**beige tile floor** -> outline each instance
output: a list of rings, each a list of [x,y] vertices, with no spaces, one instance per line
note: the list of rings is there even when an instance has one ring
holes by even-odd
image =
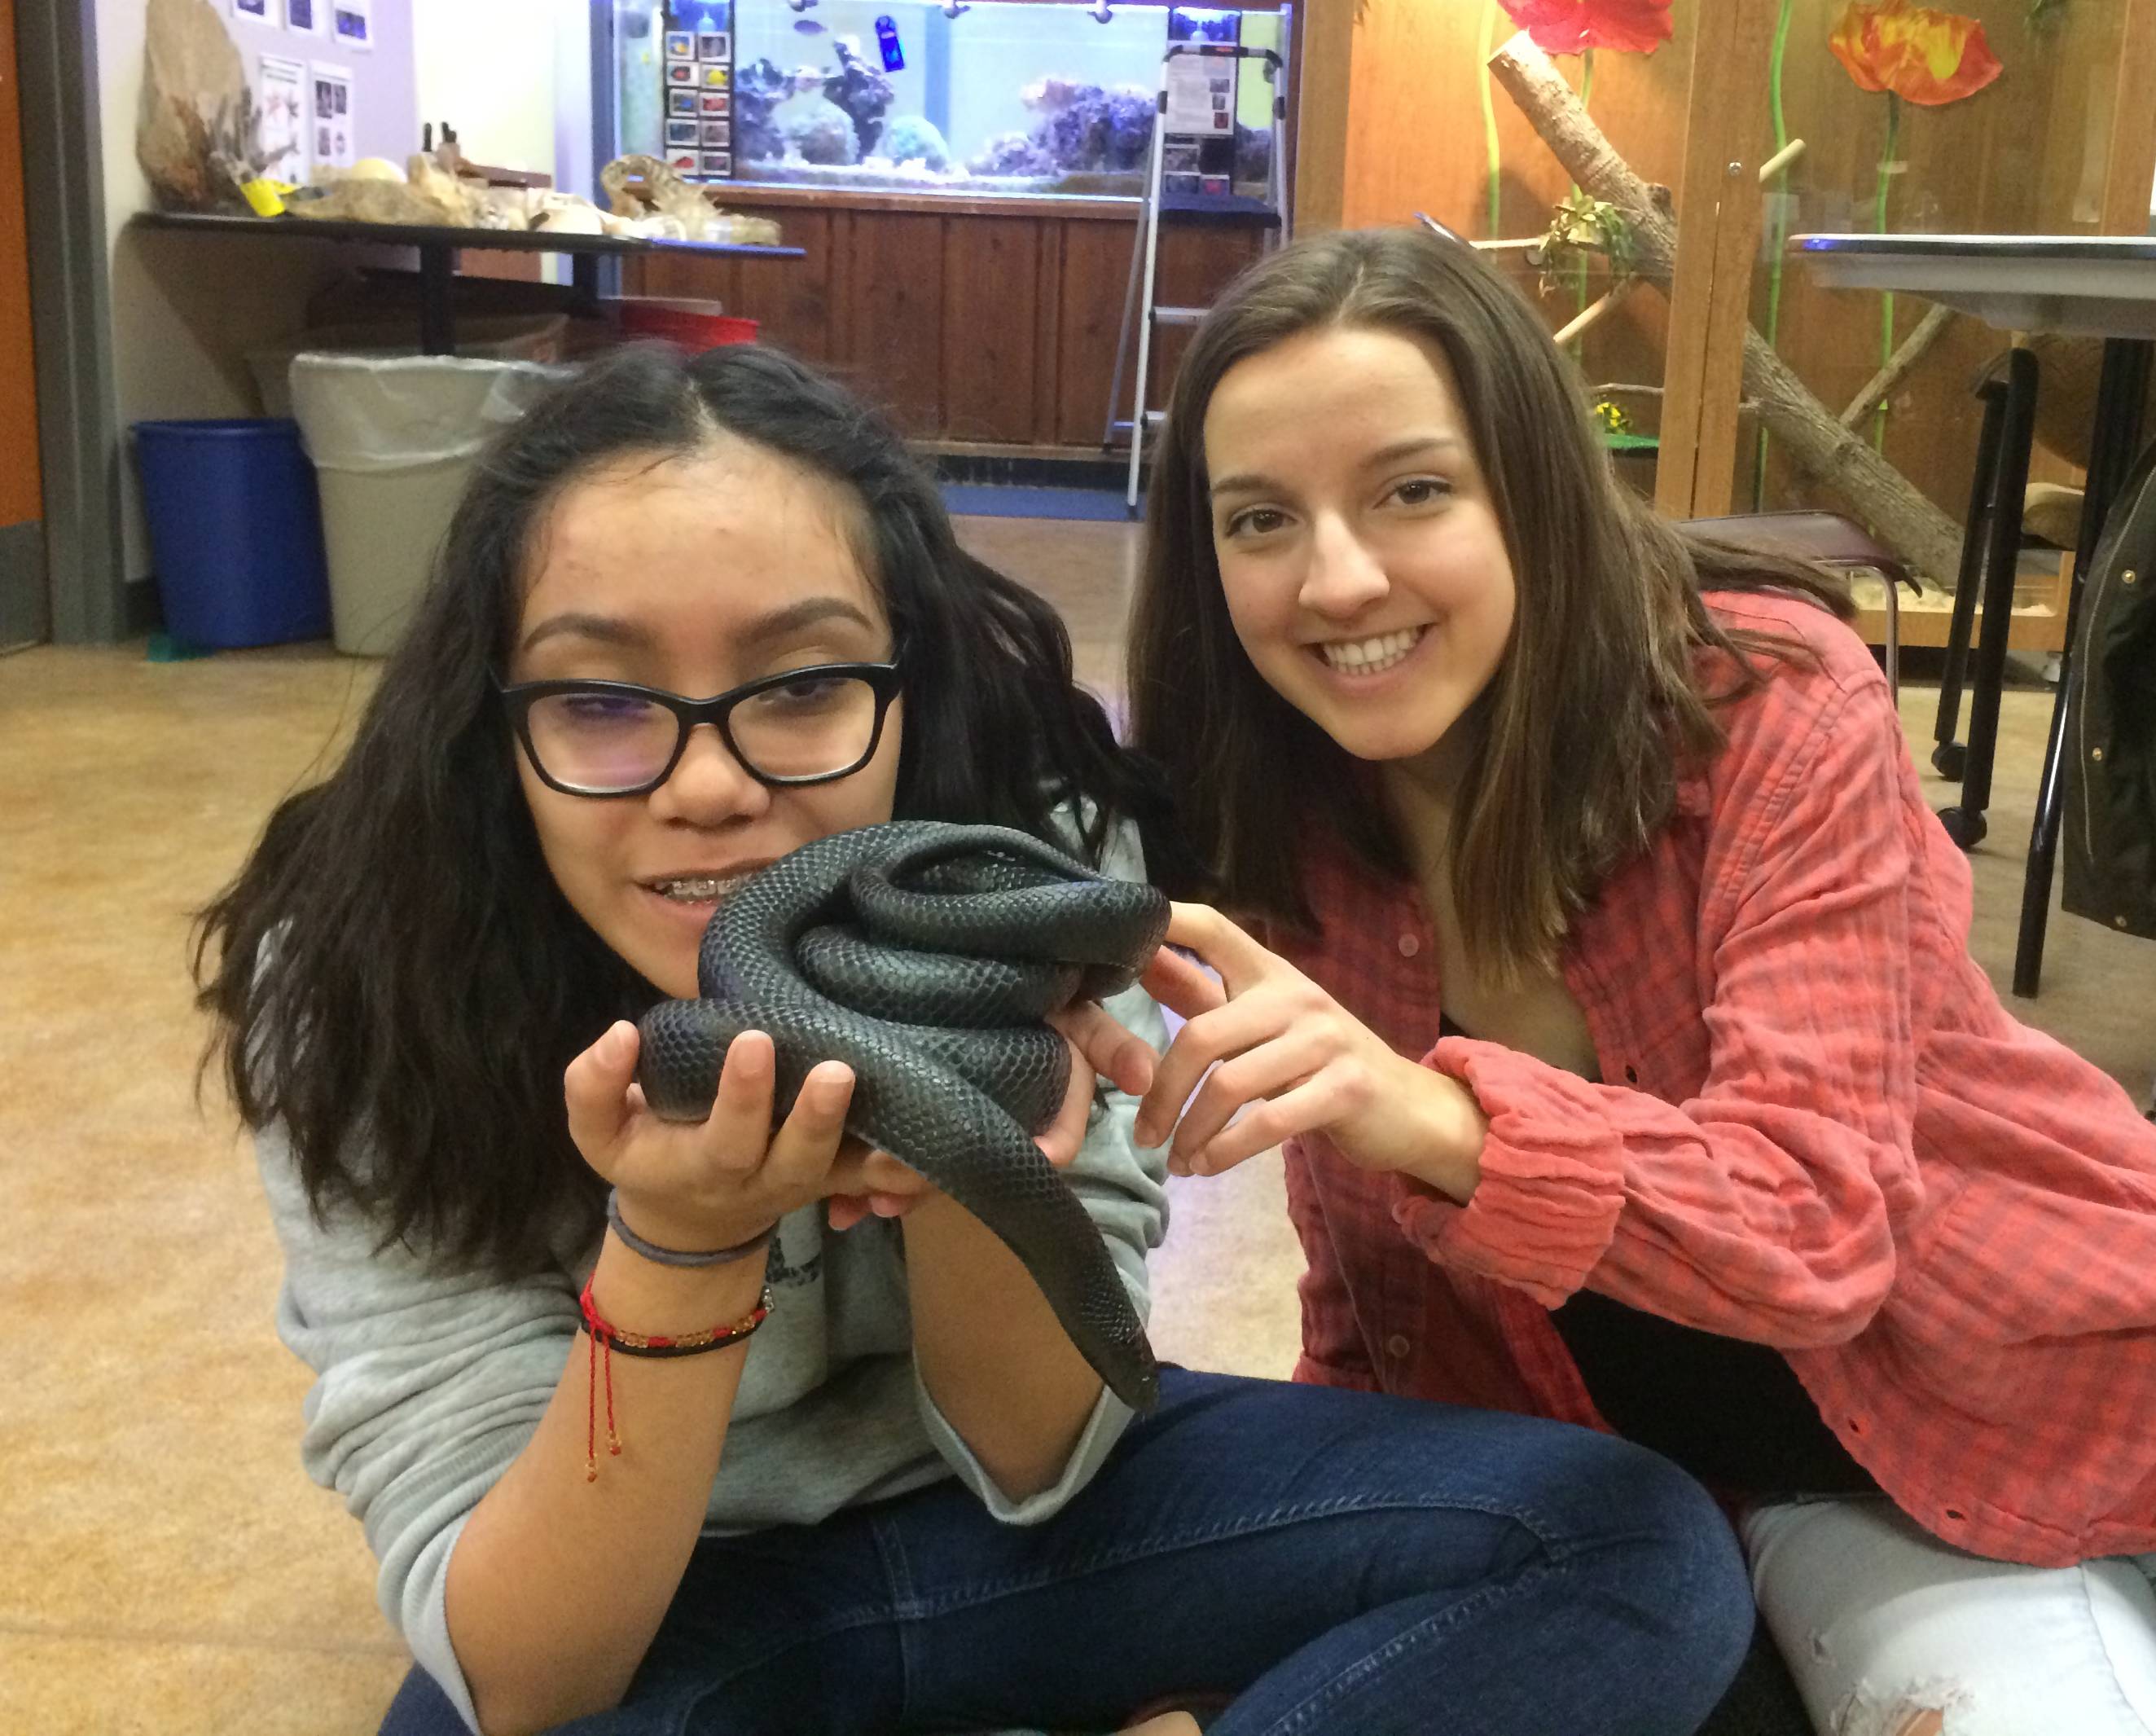
[[[311,646],[155,665],[139,645],[100,650],[36,649],[0,662],[0,1174],[7,1188],[0,1298],[0,1733],[364,1735],[402,1672],[398,1645],[372,1605],[371,1564],[357,1527],[300,1471],[295,1448],[306,1374],[270,1335],[277,1264],[250,1168],[213,1080],[196,1101],[197,1025],[184,973],[187,917],[233,870],[271,804],[327,763],[367,687],[369,670]],[[1157,1342],[1164,1355],[1199,1365],[1280,1375],[1294,1352],[1296,1255],[1283,1220],[1276,1161],[1259,1161],[1216,1183],[1178,1185],[1174,1227],[1157,1267]],[[2067,918],[2055,922],[2044,996],[2017,1009],[2145,1092],[2155,1055],[2156,948]],[[1133,539],[1122,525],[970,520],[968,543],[1051,596],[1070,621],[1085,679],[1112,684]],[[2008,696],[1991,843],[1978,853],[1977,953],[2004,982],[2046,696]],[[1902,707],[1913,738],[1927,744],[1931,692],[1912,687]]]

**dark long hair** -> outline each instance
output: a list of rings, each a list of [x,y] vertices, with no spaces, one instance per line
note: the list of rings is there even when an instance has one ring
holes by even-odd
[[[542,1266],[563,1231],[596,1230],[602,1188],[567,1138],[562,1070],[615,1017],[635,1014],[658,996],[576,916],[546,870],[489,671],[506,666],[520,613],[534,531],[567,484],[618,455],[689,454],[723,429],[844,485],[862,502],[865,567],[901,642],[906,722],[895,804],[898,816],[999,823],[1045,836],[1060,799],[1091,799],[1086,847],[1096,855],[1115,816],[1137,819],[1149,842],[1160,835],[1158,797],[1120,749],[1099,704],[1074,686],[1068,634],[1049,604],[960,549],[935,485],[888,424],[827,378],[773,350],[735,346],[686,360],[660,347],[614,352],[551,393],[489,446],[454,514],[430,584],[383,673],[339,769],[280,805],[239,876],[198,918],[194,958],[199,1002],[218,1021],[210,1046],[248,1125],[285,1124],[314,1208],[357,1205],[381,1229],[448,1262],[511,1274]]]
[[[1146,546],[1127,657],[1133,744],[1163,768],[1206,878],[1200,890],[1244,917],[1306,927],[1313,921],[1301,886],[1296,842],[1317,821],[1383,872],[1404,872],[1406,855],[1349,757],[1265,682],[1235,637],[1214,550],[1202,435],[1209,398],[1232,366],[1302,332],[1332,325],[1383,329],[1435,343],[1448,360],[1517,581],[1518,603],[1504,660],[1476,706],[1480,739],[1460,793],[1450,875],[1464,932],[1480,964],[1502,976],[1552,960],[1567,926],[1611,867],[1642,849],[1671,809],[1680,757],[1719,745],[1712,705],[1761,678],[1742,652],[1792,646],[1724,632],[1701,603],[1702,589],[1779,589],[1808,596],[1846,617],[1845,591],[1812,567],[1719,547],[1664,521],[1616,480],[1574,374],[1530,304],[1466,246],[1417,229],[1325,234],[1265,257],[1240,276],[1204,321],[1181,364],[1150,483]],[[1696,654],[1705,645],[1731,654],[1735,672],[1717,694],[1704,692]]]

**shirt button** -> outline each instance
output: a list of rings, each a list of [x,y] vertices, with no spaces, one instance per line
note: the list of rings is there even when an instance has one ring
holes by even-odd
[[[1398,950],[1402,957],[1410,958],[1415,957],[1419,950],[1419,940],[1414,933],[1402,933],[1398,939]]]
[[[1394,1359],[1404,1359],[1410,1353],[1412,1347],[1410,1341],[1405,1334],[1395,1333],[1386,1338],[1385,1346],[1388,1355]]]

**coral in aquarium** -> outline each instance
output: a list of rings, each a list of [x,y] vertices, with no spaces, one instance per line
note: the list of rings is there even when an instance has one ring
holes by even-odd
[[[833,42],[839,69],[822,79],[821,88],[825,99],[850,117],[857,145],[855,160],[870,156],[882,127],[882,118],[895,98],[895,87],[884,72],[861,58],[856,41],[839,37]]]
[[[774,108],[793,92],[793,79],[767,57],[736,69],[732,96],[732,122],[735,152],[744,161],[775,162],[785,154],[785,143],[773,117]]]
[[[1063,172],[1132,172],[1142,167],[1151,144],[1156,96],[1133,85],[1111,89],[1051,76],[1037,81],[1024,93],[1024,101],[1040,116],[1031,131],[1031,137]]]
[[[787,156],[797,156],[811,165],[837,166],[854,165],[859,159],[858,141],[852,117],[827,100],[819,97],[788,105],[777,118]]]
[[[967,169],[974,175],[1045,177],[1055,172],[1057,166],[1045,149],[1029,135],[1009,131],[991,141],[967,162]]]
[[[916,115],[897,116],[887,123],[881,134],[877,155],[897,164],[919,162],[932,172],[947,172],[951,163],[948,146],[942,132],[924,116]]]
[[[1902,103],[1935,108],[1973,95],[1994,82],[2004,70],[1975,18],[1908,3],[1908,0],[1850,0],[1833,28],[1827,45],[1861,89],[1887,95],[1886,131],[1876,174],[1874,202],[1874,231],[1886,232],[1892,175],[1897,166]],[[1894,348],[1894,298],[1891,291],[1881,295],[1881,366],[1891,362]],[[1887,403],[1882,398],[1874,418],[1874,448],[1883,450]]]
[[[1502,0],[1503,8],[1517,28],[1526,30],[1537,45],[1549,54],[1584,54],[1599,46],[1629,52],[1651,53],[1659,44],[1671,39],[1671,0]]]

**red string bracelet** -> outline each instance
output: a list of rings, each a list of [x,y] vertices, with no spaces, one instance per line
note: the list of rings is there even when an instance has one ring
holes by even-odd
[[[588,1339],[588,1397],[587,1482],[597,1481],[596,1433],[598,1394],[603,1373],[609,1456],[619,1456],[623,1449],[617,1429],[611,1379],[611,1359],[616,1351],[631,1357],[670,1358],[696,1355],[724,1348],[744,1341],[762,1324],[773,1306],[769,1286],[762,1290],[757,1307],[736,1322],[676,1336],[636,1334],[612,1325],[598,1312],[588,1279],[578,1298]]]

